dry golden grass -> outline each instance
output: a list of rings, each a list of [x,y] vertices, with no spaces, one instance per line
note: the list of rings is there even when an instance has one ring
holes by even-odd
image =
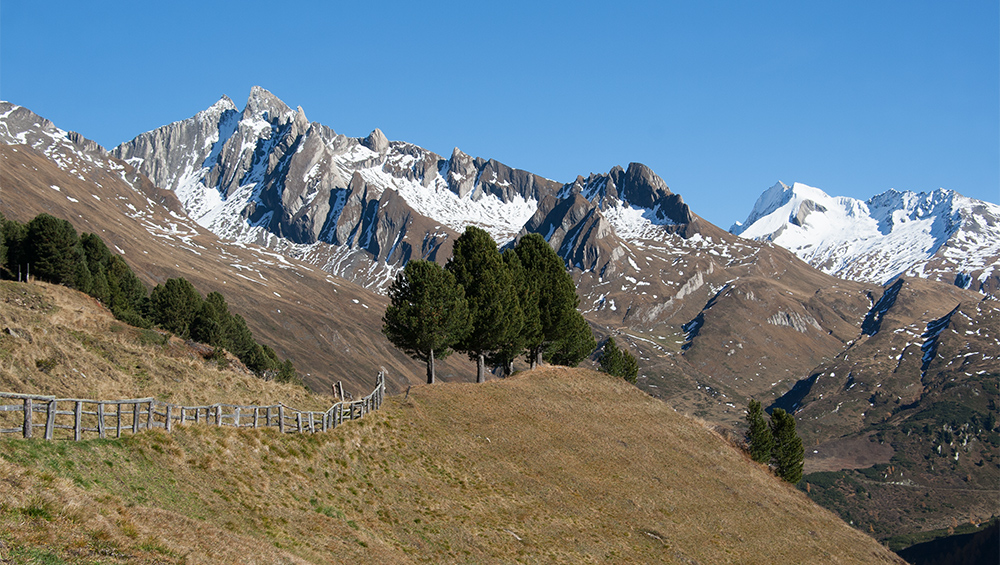
[[[149,397],[178,404],[195,405],[222,403],[267,405],[280,402],[301,410],[326,410],[333,398],[308,393],[303,387],[264,382],[250,374],[233,357],[227,370],[220,370],[217,362],[205,360],[181,340],[167,337],[155,331],[138,329],[114,320],[106,308],[90,297],[63,287],[41,283],[25,284],[0,280],[0,391],[102,400]]]
[[[39,551],[69,562],[202,563],[384,562],[729,563],[899,563],[893,554],[752,463],[717,435],[621,381],[591,371],[545,368],[499,382],[416,386],[407,397],[390,397],[381,411],[322,435],[281,435],[276,432],[189,426],[169,435],[159,430],[116,441],[58,442],[7,440],[0,442],[1,540],[9,555]]]

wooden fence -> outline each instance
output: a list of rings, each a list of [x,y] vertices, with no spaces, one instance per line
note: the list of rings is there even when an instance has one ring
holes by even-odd
[[[356,401],[338,402],[324,412],[296,410],[279,404],[268,406],[247,406],[227,404],[216,404],[208,406],[183,406],[166,403],[150,398],[103,401],[79,399],[58,399],[52,396],[31,395],[0,392],[0,426],[16,425],[12,427],[0,427],[0,433],[19,433],[25,438],[66,439],[81,440],[85,433],[94,434],[101,438],[113,437],[120,438],[123,432],[137,433],[142,430],[160,428],[170,432],[175,426],[196,423],[243,428],[277,427],[281,433],[313,433],[333,429],[345,421],[359,419],[369,412],[381,408],[385,387],[383,372],[378,374],[374,390],[368,395]]]

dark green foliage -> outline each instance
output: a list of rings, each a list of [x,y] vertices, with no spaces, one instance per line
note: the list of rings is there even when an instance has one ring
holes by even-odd
[[[761,402],[751,399],[748,406],[746,419],[748,426],[746,434],[746,440],[751,458],[758,463],[768,464],[771,459],[774,446],[774,438],[770,427],[765,419]]]
[[[531,297],[533,302],[529,309],[538,311],[537,326],[529,325],[526,330],[530,337],[525,344],[529,354],[529,360],[533,366],[541,360],[543,351],[563,336],[562,331],[566,329],[566,319],[576,310],[579,300],[576,294],[575,285],[562,260],[540,234],[528,234],[519,241],[515,249],[524,270],[526,279],[538,292]]]
[[[456,283],[463,288],[471,320],[471,331],[454,347],[477,362],[477,382],[485,381],[485,359],[487,355],[502,349],[521,333],[523,317],[514,275],[503,260],[495,242],[487,232],[470,225],[455,242],[452,257],[444,268],[454,275]]]
[[[611,375],[620,377],[630,382],[635,383],[637,378],[638,366],[636,358],[627,351],[619,349],[613,337],[609,337],[605,343],[599,361],[602,370]]]
[[[191,338],[196,341],[216,346],[220,345],[223,339],[223,325],[222,313],[218,312],[214,306],[206,300],[201,303],[200,307],[191,324],[190,329]]]
[[[794,484],[799,482],[802,478],[804,459],[804,449],[801,440],[796,433],[794,417],[781,408],[777,408],[772,411],[770,425],[772,434],[774,438],[774,446],[772,454],[772,460],[778,476],[787,481]]]
[[[277,381],[282,382],[295,383],[297,384],[302,382],[298,375],[291,360],[287,359],[278,367],[278,372],[276,378]]]
[[[25,258],[25,242],[27,235],[27,226],[15,221],[3,219],[0,223],[0,237],[6,250],[6,254],[0,271],[0,275],[15,280],[25,280],[27,265]]]
[[[162,285],[157,285],[150,294],[150,313],[154,322],[165,329],[181,337],[186,338],[190,337],[190,327],[201,307],[202,299],[200,295],[190,282],[183,278],[170,278]]]
[[[224,347],[235,355],[252,371],[256,374],[261,375],[267,370],[275,368],[272,360],[265,352],[261,345],[255,341],[252,334],[243,317],[237,314],[230,317],[224,331]]]
[[[103,265],[97,265],[96,271],[92,269],[92,282],[89,294],[106,306],[110,301],[111,295],[111,291]]]
[[[513,374],[513,361],[526,350],[526,345],[540,330],[540,322],[537,307],[537,290],[528,282],[525,271],[514,249],[508,249],[500,255],[511,278],[511,283],[514,287],[521,316],[520,332],[506,332],[496,349],[487,354],[486,360],[491,366],[500,367],[505,377]]]
[[[593,352],[597,345],[590,326],[579,312],[575,308],[563,318],[557,339],[551,343],[544,353],[544,359],[548,362],[559,365],[574,367]],[[626,374],[622,376],[631,382],[635,383],[638,367],[634,358],[625,351],[631,363],[626,370]]]
[[[117,255],[112,255],[104,269],[109,291],[109,301],[106,303],[117,318],[138,327],[149,328],[152,323],[143,315],[149,308],[149,300],[146,288],[123,259]]]
[[[273,370],[279,379],[291,382],[300,382],[290,361],[281,362],[273,350],[257,343],[242,317],[231,315],[224,297],[215,291],[204,300],[186,279],[170,279],[155,288],[150,297],[145,287],[121,256],[113,253],[98,235],[86,233],[78,237],[71,223],[42,213],[26,225],[7,220],[0,213],[0,277],[26,279],[30,265],[32,277],[73,287],[88,293],[108,307],[116,318],[133,326],[148,329],[155,323],[173,333],[229,350],[259,376]]]
[[[31,275],[47,282],[73,287],[85,292],[89,290],[90,276],[84,253],[75,228],[67,221],[42,213],[31,220],[27,226],[27,233],[24,242],[24,255],[19,259],[30,266]]]
[[[435,263],[421,260],[409,261],[389,289],[390,303],[383,317],[383,334],[396,346],[412,357],[427,362],[428,384],[435,381],[434,359],[448,356],[451,348],[462,341],[473,328],[463,288],[457,283],[453,274]]]

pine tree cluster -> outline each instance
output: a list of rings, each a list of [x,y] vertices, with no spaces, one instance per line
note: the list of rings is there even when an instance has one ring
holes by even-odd
[[[457,351],[467,354],[477,364],[477,383],[485,380],[485,366],[498,367],[506,376],[512,373],[514,360],[523,353],[532,367],[544,361],[573,367],[594,350],[596,343],[589,326],[577,309],[579,301],[573,281],[560,258],[539,234],[527,234],[513,247],[501,253],[492,237],[481,228],[469,227],[455,242],[452,258],[442,267],[430,261],[414,260],[408,263],[389,289],[390,303],[383,317],[383,332],[394,345],[413,357],[427,363],[427,381],[433,384],[435,377],[434,361]]]
[[[258,376],[273,375],[279,381],[300,382],[290,360],[281,361],[272,348],[256,342],[243,317],[230,313],[225,299],[220,293],[211,292],[206,299],[184,278],[169,279],[149,292],[121,256],[112,253],[98,235],[86,233],[79,236],[70,222],[42,213],[24,225],[0,216],[0,278],[27,280],[29,275],[36,279],[77,289],[92,296],[106,306],[117,319],[134,326],[148,329],[155,325],[186,339],[193,339],[231,352]]]
[[[629,382],[635,383],[637,379],[638,369],[638,364],[634,356],[626,350],[618,348],[613,337],[609,337],[604,346],[602,354],[599,360],[601,368],[606,373],[623,378]]]
[[[777,408],[772,411],[770,423],[765,421],[761,403],[751,398],[747,411],[748,430],[746,436],[747,445],[751,458],[756,462],[772,465],[779,477],[794,484],[800,481],[803,473],[804,455],[804,447],[795,429],[794,417],[781,408]]]

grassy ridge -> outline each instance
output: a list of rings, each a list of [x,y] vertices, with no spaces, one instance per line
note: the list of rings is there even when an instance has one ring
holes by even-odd
[[[892,554],[747,460],[716,435],[625,384],[595,373],[548,368],[487,385],[441,385],[415,388],[407,398],[390,398],[383,410],[327,434],[282,436],[271,430],[253,432],[192,425],[171,435],[156,431],[119,441],[53,442],[0,441],[0,485],[5,503],[0,509],[4,547],[45,549],[72,563],[77,555],[81,562],[255,562],[333,562],[352,558],[404,562],[665,562],[748,563],[756,562],[843,563],[894,562]]]
[[[327,433],[305,435],[187,425],[170,434],[155,430],[118,440],[54,441],[0,439],[0,559],[29,563],[330,563],[334,562],[567,563],[625,562],[664,563],[899,563],[893,554],[753,463],[715,433],[619,379],[588,371],[549,367],[480,385],[453,383],[414,387],[408,395],[387,398],[382,410]],[[16,331],[0,340],[0,379],[41,392],[60,387],[59,394],[145,390],[175,399],[269,401],[284,394],[303,395],[285,403],[307,408],[330,400],[287,385],[278,386],[186,356],[181,344],[144,344],[126,328],[116,332],[93,331],[113,322],[98,310],[90,311],[69,290],[40,286],[34,289],[4,287],[10,301],[0,301],[2,322]],[[47,373],[32,365],[36,354],[57,355],[60,362]],[[86,368],[87,378],[71,379],[77,366]],[[141,366],[145,380],[138,381],[133,363]]]

